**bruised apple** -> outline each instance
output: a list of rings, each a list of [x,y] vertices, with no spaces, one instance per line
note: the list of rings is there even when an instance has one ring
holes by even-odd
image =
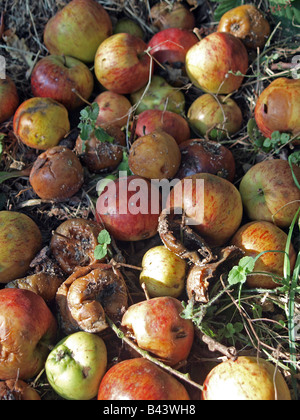
[[[30,266],[31,262],[42,247],[42,235],[38,226],[32,219],[23,213],[11,211],[0,211],[0,283],[7,283],[25,275]]]
[[[300,79],[290,79],[282,77],[283,78],[278,78],[269,84],[261,93],[256,103],[255,110],[255,119],[258,127],[264,136],[270,138],[274,131],[289,133],[293,136],[299,135],[300,129],[300,123],[299,119],[300,109],[300,103],[299,99],[300,91]],[[293,143],[300,143],[300,135]]]
[[[183,306],[179,300],[170,296],[163,296],[150,299],[131,305],[124,314],[122,320],[122,326],[130,333],[134,336],[138,346],[156,356],[168,365],[173,366],[187,359],[189,355],[194,339],[194,329],[192,321],[188,319],[183,319],[180,315],[183,310]]]
[[[19,104],[19,97],[16,86],[13,80],[7,76],[5,79],[0,79],[0,124],[6,121],[13,116]]]
[[[204,381],[202,399],[216,401],[221,400],[291,400],[291,394],[283,376],[279,370],[271,363],[261,358],[246,356],[240,356],[235,361],[228,360],[219,364],[211,370]]]
[[[260,288],[273,289],[280,286],[280,282],[276,283],[268,273],[273,274],[280,278],[284,275],[284,270],[285,250],[287,239],[287,234],[281,229],[272,223],[263,221],[252,221],[240,227],[231,240],[231,244],[236,246],[243,250],[246,256],[256,257],[260,253],[266,251],[273,251],[271,252],[265,252],[256,262],[253,272],[247,276],[247,285],[252,288]],[[289,258],[291,270],[294,268],[296,257],[295,251],[291,243],[289,254]],[[255,272],[263,273],[265,274],[255,274]]]
[[[148,360],[143,358],[135,358],[119,362],[108,370],[101,381],[98,393],[97,400],[152,400],[156,401],[163,400],[190,400],[189,396],[185,388],[175,377]]]
[[[22,380],[26,380],[32,378],[42,370],[47,357],[50,351],[50,347],[55,343],[57,334],[57,323],[54,316],[43,299],[35,293],[27,290],[5,288],[0,291],[0,380],[5,380],[13,378],[18,378]]]

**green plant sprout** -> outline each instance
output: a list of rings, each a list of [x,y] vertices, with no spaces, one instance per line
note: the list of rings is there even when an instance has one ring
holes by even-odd
[[[103,229],[99,234],[97,240],[98,240],[98,244],[95,248],[94,253],[95,259],[100,260],[104,258],[108,255],[108,256],[112,256],[112,253],[109,247],[111,243],[111,237],[109,233],[106,229]]]

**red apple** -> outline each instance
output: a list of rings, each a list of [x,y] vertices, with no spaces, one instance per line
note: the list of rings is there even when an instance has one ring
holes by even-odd
[[[163,400],[190,400],[189,396],[183,385],[175,378],[164,370],[148,360],[143,358],[135,358],[122,361],[118,363],[109,369],[104,376],[100,384],[97,400],[152,400],[156,401]]]
[[[140,38],[127,33],[119,33],[111,36],[101,43],[96,53],[95,60],[95,73],[98,80],[106,89],[121,94],[129,94],[138,90],[146,85],[153,71],[150,65],[150,58],[146,51],[148,45]]]
[[[164,111],[156,109],[150,109],[142,112],[138,116],[135,133],[137,137],[140,137],[149,134],[158,129],[160,129],[166,132],[174,138],[178,144],[182,143],[190,138],[190,128],[188,123],[185,118],[178,114],[174,112],[170,111]]]
[[[160,212],[160,198],[158,189],[154,188],[149,181],[138,176],[133,175],[119,178],[115,181],[109,182],[98,198],[96,208],[97,212],[96,217],[99,222],[104,224],[105,227],[116,240],[127,241],[137,241],[152,237],[157,233],[158,223],[158,219]]]
[[[300,192],[295,183],[293,178],[291,169],[288,162],[282,159],[273,159],[260,162],[251,167],[243,177],[240,183],[239,189],[242,199],[244,208],[246,213],[251,220],[263,220],[275,223],[278,227],[285,228],[289,227],[295,214],[299,208]],[[299,183],[300,181],[300,169],[297,165],[293,165],[293,171]]]
[[[88,100],[93,91],[94,85],[94,79],[92,74],[88,67],[83,63],[75,58],[63,56],[50,55],[41,59],[34,68],[31,77],[31,86],[34,97],[49,97],[63,104],[67,109],[72,110],[84,104],[84,101],[73,91],[76,90],[83,99]]]
[[[151,48],[150,52],[153,57],[161,63],[166,63],[173,64],[178,62],[185,63],[186,53],[187,55],[188,50],[198,42],[198,39],[194,33],[190,31],[182,29],[176,28],[169,28],[157,32],[149,41],[147,46]]]
[[[287,240],[287,234],[273,223],[262,221],[253,221],[241,226],[235,234],[230,243],[244,250],[246,256],[256,257],[260,252],[267,251],[279,251],[277,252],[266,252],[257,260],[254,268],[254,272],[263,272],[272,273],[278,276],[283,276],[283,271],[285,254],[284,253]],[[272,277],[264,274],[249,274],[247,277],[247,285],[252,288],[264,288],[273,289],[281,285],[272,280]],[[295,250],[291,244],[290,249],[289,258],[292,271],[293,269],[296,258]]]
[[[199,173],[184,178],[173,187],[167,200],[166,208],[181,208],[186,217],[186,223],[192,226],[206,241],[211,246],[222,246],[232,237],[239,227],[242,219],[243,211],[242,202],[240,194],[236,187],[229,181],[216,175],[205,173]]]
[[[161,30],[169,28],[176,28],[188,30],[193,30],[195,26],[195,17],[192,12],[184,5],[180,2],[170,2],[163,0],[153,5],[150,10],[150,18],[154,26]]]
[[[181,164],[175,178],[183,179],[184,177],[200,173],[209,173],[220,176],[233,182],[235,175],[235,160],[231,151],[223,145],[219,143],[202,139],[190,139],[180,144],[179,147],[181,154]]]
[[[106,124],[111,124],[116,125],[120,127],[126,126],[131,107],[132,107],[131,103],[126,96],[114,92],[108,91],[104,91],[97,96],[94,101],[98,103],[99,107],[99,113],[96,124],[101,125]]]
[[[7,77],[4,79],[0,79],[0,124],[6,121],[12,117],[19,104],[19,98],[16,86],[14,82],[11,78]]]
[[[238,132],[242,126],[243,120],[242,111],[236,102],[232,99],[221,95],[217,97],[207,93],[200,96],[193,101],[188,110],[187,115],[188,122],[193,130],[200,136],[206,136],[213,140],[221,140]]]
[[[255,109],[255,119],[258,127],[264,136],[270,138],[274,131],[278,131],[292,134],[294,136],[298,134],[298,142],[300,142],[300,123],[299,119],[300,111],[300,103],[299,99],[300,91],[300,79],[278,78],[272,82],[263,91],[258,98]]]
[[[186,59],[185,63],[186,71],[192,83],[197,87],[206,92],[218,94],[227,94],[239,89],[243,81],[243,77],[246,73],[248,68],[248,54],[243,42],[230,33],[224,32],[213,32],[207,36],[190,48],[186,55]],[[238,71],[242,75],[235,75]]]
[[[112,34],[112,22],[106,10],[97,2],[93,0],[72,0],[51,18],[46,25],[44,32],[44,41],[45,45],[51,54],[70,56],[78,59],[84,62],[91,63],[94,61],[95,54],[100,44],[108,37]]]
[[[0,290],[0,346],[1,350],[0,357],[0,380],[5,380],[15,378],[26,380],[32,378],[42,370],[47,357],[50,351],[50,346],[55,344],[57,336],[57,324],[55,318],[43,299],[35,293],[27,290],[15,289],[8,288]]]
[[[192,321],[181,317],[180,315],[183,310],[183,306],[179,300],[170,296],[162,296],[147,300],[131,305],[124,314],[122,320],[122,326],[135,337],[138,346],[154,355],[168,365],[173,366],[187,359],[189,355],[194,339],[194,329]]]

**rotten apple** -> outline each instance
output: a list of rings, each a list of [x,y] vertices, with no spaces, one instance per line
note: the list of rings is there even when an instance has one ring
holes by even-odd
[[[177,28],[187,30],[193,30],[195,26],[195,17],[192,11],[188,9],[185,5],[180,2],[171,3],[167,1],[163,0],[151,6],[149,16],[152,23],[160,31],[169,28]]]
[[[243,250],[246,256],[255,258],[260,252],[266,252],[257,259],[253,272],[247,276],[247,285],[252,288],[260,288],[273,289],[281,285],[280,280],[283,276],[284,272],[285,250],[287,241],[287,234],[281,229],[272,223],[264,221],[252,221],[240,227],[231,240],[231,244],[236,246]],[[294,268],[296,257],[295,250],[291,243],[289,253],[289,258],[291,270]],[[267,273],[276,275],[277,282],[273,280],[272,276]]]
[[[13,127],[16,137],[26,145],[32,148],[40,150],[46,150],[57,145],[70,131],[70,124],[68,112],[65,106],[58,102],[50,98],[45,98],[35,97],[26,100],[18,107],[14,115],[13,123]]]
[[[162,296],[139,302],[130,306],[123,316],[122,321],[123,328],[134,337],[138,346],[154,355],[168,365],[174,366],[188,358],[194,339],[194,327],[191,320],[182,318],[180,315],[183,310],[183,306],[179,300],[170,296]]]
[[[8,75],[5,79],[0,79],[0,124],[6,121],[12,117],[17,108],[19,104],[19,97],[16,86],[14,82]]]
[[[158,129],[160,129],[166,132],[174,138],[178,144],[190,139],[190,128],[188,123],[186,119],[182,116],[177,113],[165,110],[153,109],[148,109],[139,114],[137,120],[135,131],[136,136],[139,137],[149,134]]]
[[[32,401],[32,400],[39,401],[41,400],[39,393],[31,386],[24,381],[17,379],[9,379],[11,380],[1,381],[0,384],[0,400],[6,401],[9,400],[19,401],[23,400]]]
[[[288,161],[281,159],[272,159],[270,160],[265,160],[256,164],[249,169],[243,177],[240,183],[239,189],[242,199],[244,208],[246,213],[251,220],[263,220],[275,223],[278,227],[285,228],[289,227],[295,214],[299,208],[300,192],[294,181],[291,169]],[[293,170],[296,178],[300,183],[300,169],[297,165],[293,165]]]
[[[121,94],[129,94],[138,90],[146,85],[153,72],[153,68],[150,64],[150,58],[146,51],[148,46],[141,38],[127,33],[119,33],[111,36],[101,43],[95,55],[95,74],[99,82],[108,90]]]
[[[78,59],[83,62],[92,63],[94,59],[97,49],[102,42],[112,34],[112,22],[110,16],[100,4],[94,0],[72,0],[53,16],[46,25],[44,32],[44,44],[51,54],[70,56]]]
[[[51,346],[55,343],[57,335],[57,324],[54,316],[42,298],[33,292],[25,290],[7,288],[0,290],[0,346],[1,350],[0,357],[0,380],[5,380],[13,378],[24,380],[32,378],[40,372],[43,368]]]
[[[175,378],[164,370],[148,360],[143,358],[133,358],[117,363],[108,370],[101,381],[98,393],[97,400],[152,400],[156,401],[163,400],[190,400],[189,396],[184,386]]]
[[[197,87],[208,93],[221,94],[227,94],[239,89],[243,81],[244,76],[248,69],[248,53],[242,41],[231,34],[226,32],[213,32],[205,37],[190,48],[186,55],[185,65],[186,71],[192,83]]]
[[[93,92],[94,84],[94,80],[93,75],[89,68],[82,62],[72,57],[62,56],[50,55],[41,59],[34,67],[31,77],[31,86],[32,92],[35,97],[46,97],[51,98],[61,103],[69,110],[73,110],[84,104],[84,100],[88,100]]]
[[[181,154],[181,164],[175,178],[184,179],[182,178],[199,173],[209,173],[220,176],[232,182],[233,182],[235,175],[235,160],[231,150],[219,143],[202,139],[190,139],[180,144],[179,147]]]

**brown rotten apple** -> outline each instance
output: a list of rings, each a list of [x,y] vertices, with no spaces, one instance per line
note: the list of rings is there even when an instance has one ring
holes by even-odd
[[[127,33],[119,33],[111,36],[101,43],[95,55],[95,74],[99,82],[108,90],[121,94],[129,94],[138,90],[147,84],[150,77],[153,72],[153,68],[150,64],[150,58],[146,51],[148,45],[140,38]]]
[[[4,122],[13,116],[19,104],[19,98],[16,86],[14,82],[11,78],[7,77],[4,79],[0,79],[0,124]]]
[[[179,300],[170,296],[163,296],[154,298],[131,305],[125,313],[122,319],[122,325],[127,331],[134,336],[138,346],[143,349],[148,351],[169,365],[174,366],[188,357],[194,340],[194,329],[192,321],[187,319],[183,319],[180,315],[183,310],[183,306]]]
[[[148,360],[143,358],[136,358],[125,360],[115,365],[108,370],[101,381],[97,399],[102,400],[152,400],[156,401],[163,400],[190,400],[189,396],[185,388],[177,379]]]
[[[243,43],[237,38],[229,33],[223,32],[213,32],[204,38],[189,49],[186,55],[185,66],[188,75],[192,83],[204,91],[209,93],[222,94],[227,94],[239,89],[243,81],[243,77],[246,73],[248,68],[248,53]]]
[[[1,289],[0,294],[0,346],[1,350],[0,355],[0,380],[5,380],[13,378],[17,378],[25,380],[32,378],[42,370],[51,346],[55,343],[57,336],[57,324],[55,318],[43,299],[39,296],[31,291],[15,289]]]
[[[300,91],[300,79],[277,78],[269,86],[265,88],[258,98],[255,109],[255,119],[258,127],[264,136],[270,138],[274,131],[286,132],[291,134],[300,138],[300,122],[299,118],[300,112],[300,103],[299,99]]]
[[[67,109],[72,110],[84,104],[84,102],[81,98],[88,100],[94,88],[94,79],[92,73],[86,65],[75,58],[64,56],[50,55],[41,59],[34,68],[31,77],[31,86],[34,97],[49,97],[63,104]]]
[[[3,400],[5,401],[10,400],[14,400],[18,401],[23,400],[41,400],[40,396],[36,390],[28,384],[22,380],[10,379],[11,380],[1,381],[0,384],[0,401]]]
[[[44,43],[51,54],[71,56],[85,62],[92,63],[94,59],[96,51],[102,41],[103,41],[112,34],[112,23],[110,17],[104,8],[99,3],[94,0],[72,0],[47,22],[44,32]]]

